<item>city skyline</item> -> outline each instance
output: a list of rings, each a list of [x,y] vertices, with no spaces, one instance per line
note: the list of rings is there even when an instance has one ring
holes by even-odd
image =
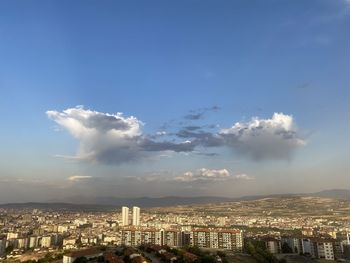
[[[92,257],[101,256],[100,260],[118,259],[122,263],[126,261],[129,254],[131,260],[138,256],[146,263],[151,251],[159,251],[153,256],[161,258],[163,253],[167,253],[167,258],[180,259],[185,256],[185,262],[193,262],[186,256],[203,257],[202,251],[210,249],[211,253],[204,256],[212,258],[211,262],[216,262],[217,256],[226,257],[226,252],[230,257],[230,262],[246,262],[243,258],[249,258],[249,262],[261,262],[250,247],[258,247],[254,243],[259,242],[262,251],[258,253],[264,255],[268,262],[282,262],[270,258],[293,258],[293,262],[303,262],[311,258],[316,261],[324,259],[334,261],[348,262],[350,258],[349,223],[348,217],[350,200],[307,196],[285,196],[242,201],[169,206],[161,207],[142,208],[142,217],[140,217],[140,207],[133,207],[133,221],[128,219],[129,207],[113,208],[103,211],[79,210],[48,206],[34,209],[28,205],[24,208],[14,205],[0,208],[1,223],[0,236],[0,260],[25,259],[37,260],[43,258],[53,261],[69,263],[81,256]],[[130,255],[130,251],[146,253],[138,253]],[[186,251],[191,253],[175,253]],[[231,256],[239,258],[234,260]],[[221,251],[220,256],[217,250]]]
[[[240,197],[248,195],[315,192],[335,188],[350,189],[349,172],[350,93],[348,69],[350,65],[350,37],[348,33],[350,20],[350,4],[348,0],[274,1],[193,1],[170,2],[158,1],[140,2],[136,5],[111,1],[37,2],[3,1],[0,10],[0,91],[1,128],[0,145],[0,203],[34,201],[64,201],[70,198],[118,197],[207,196]]]

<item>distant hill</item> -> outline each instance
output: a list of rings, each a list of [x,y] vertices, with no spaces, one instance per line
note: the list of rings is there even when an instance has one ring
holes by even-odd
[[[259,195],[243,196],[239,198],[236,198],[235,201],[252,201],[267,198],[287,198],[301,196],[305,195],[303,194],[298,194],[288,193],[286,194],[277,194],[263,195]],[[307,193],[306,195],[308,195]]]
[[[55,201],[43,203],[39,202],[15,203],[0,204],[0,208],[15,209],[44,209],[72,211],[108,211],[118,209],[122,206],[129,206],[152,207],[164,206],[183,205],[195,204],[216,203],[235,201],[236,199],[221,197],[210,196],[194,197],[180,197],[172,196],[156,198],[147,197],[133,198],[100,197],[94,198],[89,198],[76,196],[68,198],[63,202],[55,202]]]
[[[172,196],[160,197],[149,197],[129,198],[107,197],[98,197],[89,199],[76,196],[75,197],[71,197],[65,200],[70,203],[83,203],[100,204],[118,206],[124,206],[122,205],[131,206],[152,207],[161,206],[184,205],[193,204],[216,203],[224,202],[228,202],[237,200],[238,199],[231,198],[212,196],[187,197]]]
[[[39,209],[43,210],[64,211],[76,211],[95,212],[110,211],[116,208],[115,206],[106,205],[88,204],[79,204],[50,202],[46,203],[36,202],[28,202],[26,203],[14,203],[0,204],[0,208],[11,209]]]
[[[51,202],[43,203],[36,202],[26,203],[20,203],[0,204],[0,208],[7,208],[22,209],[27,208],[32,209],[36,208],[41,209],[64,210],[71,211],[105,211],[118,209],[122,206],[158,207],[166,206],[183,205],[230,202],[241,201],[252,201],[267,198],[286,198],[302,196],[308,196],[350,200],[350,190],[344,189],[332,189],[313,193],[293,194],[279,194],[263,195],[245,196],[237,198],[232,198],[212,196],[187,197],[171,196],[155,198],[153,197],[126,198],[112,197],[92,197],[74,196],[67,198],[62,201],[52,200]]]
[[[350,190],[346,189],[332,189],[328,190],[325,190],[318,192],[310,194],[310,195],[318,197],[332,198],[339,199],[343,199],[350,200]]]
[[[341,199],[350,200],[350,190],[346,189],[327,189],[329,190],[325,190],[313,193],[303,193],[293,194],[295,193],[281,194],[261,195],[249,196],[245,196],[238,198],[238,200],[247,201],[251,201],[260,199],[265,198],[286,198],[291,197],[306,196],[319,197],[326,198]]]

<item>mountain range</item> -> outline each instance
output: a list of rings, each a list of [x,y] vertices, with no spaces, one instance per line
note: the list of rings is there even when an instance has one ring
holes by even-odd
[[[176,196],[156,197],[123,198],[115,197],[95,197],[73,196],[60,201],[54,200],[48,202],[38,203],[40,202],[17,203],[0,204],[0,208],[29,209],[39,208],[37,209],[68,210],[99,211],[112,210],[124,206],[156,207],[161,206],[187,205],[194,204],[216,203],[242,201],[249,201],[267,198],[282,198],[302,196],[308,196],[328,198],[350,200],[350,190],[346,189],[331,189],[329,190],[325,190],[313,193],[291,194],[277,194],[265,195],[245,196],[237,198],[233,198],[213,196],[183,197]]]

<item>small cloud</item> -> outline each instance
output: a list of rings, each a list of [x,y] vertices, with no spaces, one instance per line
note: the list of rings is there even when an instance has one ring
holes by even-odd
[[[185,119],[190,120],[198,120],[203,118],[206,113],[212,111],[216,112],[216,111],[220,110],[220,107],[215,105],[211,107],[202,108],[194,110],[191,110],[188,114],[184,116]]]
[[[193,131],[201,129],[201,127],[199,126],[186,126],[185,125],[184,130]]]
[[[167,134],[167,132],[165,131],[160,131],[156,132],[156,135],[159,136],[163,136]]]
[[[232,175],[227,169],[212,169],[202,168],[195,171],[189,171],[185,172],[182,176],[175,177],[174,180],[178,182],[188,182],[186,183],[195,182],[220,182],[232,180],[252,180],[253,178],[245,174]]]
[[[55,132],[59,132],[62,131],[61,127],[60,127],[56,125],[53,127],[53,129]]]
[[[216,157],[220,155],[219,153],[211,152],[194,152],[194,154],[202,156],[212,157]]]
[[[121,177],[129,183],[134,183],[139,182],[143,184],[152,184],[157,183],[165,185],[175,185],[179,187],[186,187],[190,186],[197,189],[210,186],[216,184],[224,184],[226,183],[231,184],[237,183],[237,184],[254,180],[254,177],[248,175],[243,173],[231,174],[229,170],[224,168],[222,169],[214,169],[203,168],[192,171],[186,171],[180,175],[172,171],[159,171],[150,173],[146,175],[140,176],[127,176]]]
[[[200,113],[192,113],[185,115],[185,117],[183,118],[190,120],[198,120],[202,118],[204,114],[203,112],[198,112]]]
[[[67,178],[67,180],[73,182],[77,182],[83,180],[89,179],[93,177],[92,176],[88,176],[74,175],[75,176],[71,176]]]
[[[254,180],[254,177],[249,176],[246,174],[239,174],[235,175],[235,178],[241,180]]]
[[[304,83],[296,87],[296,89],[301,90],[307,90],[312,89],[312,87],[311,83],[305,82],[307,83]]]

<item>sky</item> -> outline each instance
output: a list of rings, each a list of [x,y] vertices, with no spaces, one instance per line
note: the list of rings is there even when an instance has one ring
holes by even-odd
[[[209,196],[237,197],[246,195],[313,192],[333,188],[350,188],[349,172],[350,140],[350,0],[251,0],[217,1],[197,0],[163,1],[57,1],[28,1],[4,0],[0,5],[0,203],[31,201],[61,201],[110,196],[116,197]]]

